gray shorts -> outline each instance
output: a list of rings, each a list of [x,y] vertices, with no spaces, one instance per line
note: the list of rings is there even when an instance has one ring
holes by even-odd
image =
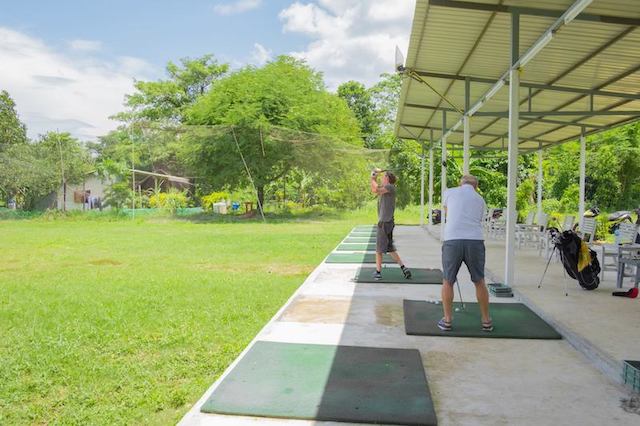
[[[456,281],[458,273],[462,263],[465,263],[470,273],[471,279],[474,283],[484,279],[485,253],[484,240],[462,240],[452,240],[444,241],[442,248],[442,257],[443,273],[444,279],[448,281],[452,284]]]
[[[376,239],[376,252],[379,253],[395,252],[396,249],[393,243],[393,230],[395,226],[394,221],[388,222],[379,222],[376,229],[377,230]]]

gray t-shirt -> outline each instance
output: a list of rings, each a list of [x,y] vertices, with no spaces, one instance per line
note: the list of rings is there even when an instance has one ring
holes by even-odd
[[[396,200],[396,187],[392,184],[388,184],[383,187],[389,192],[379,195],[378,206],[378,222],[389,222],[394,220],[394,215]]]

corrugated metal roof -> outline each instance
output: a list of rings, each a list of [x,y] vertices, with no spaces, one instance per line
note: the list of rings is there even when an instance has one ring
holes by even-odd
[[[586,126],[587,134],[638,119],[640,102],[640,0],[595,0],[578,18],[558,30],[549,44],[521,70],[521,104],[520,145],[523,150],[536,149],[578,138],[581,124]],[[447,109],[447,127],[454,125],[462,116],[456,109],[465,109],[465,77],[471,78],[470,105],[478,101],[510,67],[511,8],[520,8],[520,55],[530,48],[556,20],[558,16],[573,4],[572,0],[417,0],[405,66],[423,75],[424,79],[457,108],[452,107],[431,89],[408,76],[404,78],[395,131],[399,137],[428,139],[432,129],[436,140],[441,137],[442,109]],[[471,146],[482,149],[501,149],[506,146],[508,118],[481,114],[508,112],[508,89],[506,85],[471,118]],[[595,90],[624,93],[626,97],[596,95],[592,97],[586,93],[526,87],[533,84],[591,91]],[[593,102],[593,111],[631,111],[633,115],[561,115],[564,111],[589,112]],[[452,144],[462,144],[463,135],[461,126],[446,139]],[[527,115],[529,104],[532,112],[555,112],[551,114],[536,116]]]

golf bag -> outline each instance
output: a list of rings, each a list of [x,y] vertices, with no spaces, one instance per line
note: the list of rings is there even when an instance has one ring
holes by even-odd
[[[440,224],[442,219],[442,213],[440,209],[433,209],[432,212],[432,223],[435,224]]]
[[[560,258],[567,273],[571,278],[576,279],[581,287],[587,290],[595,290],[599,285],[599,275],[601,270],[597,255],[594,250],[589,249],[590,257],[590,262],[582,271],[578,271],[578,264],[580,249],[582,240],[574,231],[568,230],[556,235],[554,239],[556,249],[560,252]]]

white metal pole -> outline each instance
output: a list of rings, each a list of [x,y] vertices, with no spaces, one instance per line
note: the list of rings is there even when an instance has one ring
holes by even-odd
[[[537,217],[539,218],[542,212],[542,195],[543,173],[543,153],[542,148],[540,143],[538,153],[538,165],[537,188]]]
[[[464,132],[463,141],[463,175],[469,175],[470,151],[470,118],[465,114],[463,121]]]
[[[518,169],[519,113],[519,70],[516,68],[512,68],[509,74],[510,79],[509,92],[509,129],[508,152],[508,174],[507,203],[505,247],[505,274],[504,272],[505,285],[509,286],[513,286],[515,273],[515,243],[516,205],[516,189]],[[519,15],[515,12],[512,16],[512,28],[511,53],[512,63],[518,60],[519,30]]]
[[[470,117],[468,114],[470,99],[470,82],[469,78],[465,78],[465,114],[463,117],[463,175],[469,175],[470,151]]]
[[[420,227],[424,226],[424,205],[425,173],[425,155],[424,142],[420,140],[421,146],[421,175],[420,198]]]
[[[433,225],[432,215],[433,207],[433,200],[434,178],[434,165],[433,142],[434,144],[433,135],[433,128],[430,131],[429,157],[429,179],[428,186],[429,184],[428,201],[428,221],[429,225]]]
[[[444,195],[447,188],[447,169],[446,165],[447,161],[446,134],[447,129],[446,120],[446,111],[442,110],[442,126],[441,149],[441,241],[444,240],[444,231],[446,224],[446,216],[443,205],[444,201]]]
[[[585,192],[586,170],[586,148],[585,131],[584,127],[581,128],[580,143],[580,154],[579,187],[579,223],[581,223],[585,210]]]

